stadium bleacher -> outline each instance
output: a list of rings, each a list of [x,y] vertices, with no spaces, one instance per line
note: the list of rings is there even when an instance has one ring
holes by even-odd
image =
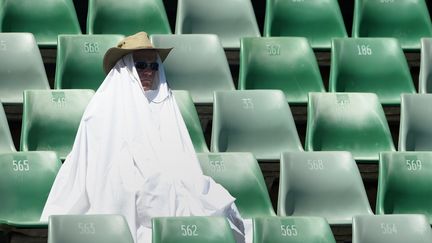
[[[362,242],[373,238],[394,241],[395,226],[408,239],[414,231],[403,222],[424,223],[423,216],[376,218],[371,215],[336,221],[329,212],[345,214],[331,199],[338,199],[337,194],[326,187],[339,187],[343,192],[358,193],[350,198],[362,203],[358,210],[365,214],[400,214],[423,213],[431,224],[428,164],[432,147],[432,130],[428,125],[432,117],[430,91],[432,54],[432,1],[414,0],[408,4],[395,0],[325,0],[318,6],[307,0],[290,0],[278,7],[273,0],[185,0],[132,0],[124,1],[102,0],[55,0],[34,1],[34,6],[15,0],[0,0],[0,37],[0,99],[4,108],[0,109],[0,169],[7,167],[5,161],[40,160],[45,150],[56,150],[63,161],[70,148],[80,116],[93,91],[76,89],[97,89],[104,77],[101,65],[104,52],[124,36],[140,30],[149,32],[155,47],[176,47],[166,62],[167,81],[173,80],[172,88],[204,171],[239,197],[239,210],[249,218],[254,218],[254,243],[271,241],[278,242],[281,232],[286,239],[294,233],[308,234],[295,239],[328,242]],[[10,228],[33,227],[42,204],[38,202],[31,207],[24,203],[20,207],[27,207],[29,216],[5,208],[0,194],[0,243],[10,241]],[[165,224],[183,224],[166,218],[154,220],[154,230],[163,240]],[[63,218],[54,218],[51,242],[66,242],[57,231]],[[417,234],[432,243],[432,233],[427,229]],[[321,151],[350,151],[352,158],[338,166],[338,159],[347,157],[348,152],[322,152]],[[291,200],[303,192],[304,209]],[[313,192],[324,196],[314,202],[305,200]],[[364,235],[361,230],[370,230],[374,226],[380,230],[377,234]],[[295,161],[303,161],[304,170],[294,171]],[[210,219],[197,219],[196,223],[213,224]],[[350,92],[374,92],[363,97]],[[19,189],[21,197],[35,193]],[[26,242],[20,230],[16,242]],[[418,180],[415,190],[405,184]],[[235,162],[247,164],[248,169],[244,171]],[[16,164],[17,170],[25,170],[26,164]],[[331,185],[324,184],[332,178],[340,179]],[[218,235],[228,241],[233,240],[231,235]],[[217,219],[215,225],[226,226],[223,220]],[[148,15],[138,15],[150,5]],[[293,11],[289,18],[279,11]],[[225,22],[217,21],[219,9]],[[147,26],[148,19],[157,19],[156,23]],[[352,167],[354,175],[348,175],[345,170]],[[297,177],[302,186],[289,181]],[[306,177],[319,172],[312,181]],[[255,183],[259,190],[253,191],[250,187]],[[420,198],[421,202],[413,202],[411,198]],[[194,61],[183,61],[195,55]],[[0,193],[6,188],[0,182]],[[255,196],[260,199],[248,205]],[[326,203],[332,207],[318,208]],[[12,153],[17,153],[18,159],[13,159]],[[9,207],[16,201],[7,201]],[[43,1],[47,8],[39,6]]]

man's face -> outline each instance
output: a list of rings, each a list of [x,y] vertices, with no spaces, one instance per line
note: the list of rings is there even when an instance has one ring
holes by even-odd
[[[133,53],[133,57],[135,64],[136,69],[142,85],[145,91],[151,89],[155,89],[158,82],[158,74],[157,76],[158,71],[157,56],[158,52],[154,50],[141,50]]]

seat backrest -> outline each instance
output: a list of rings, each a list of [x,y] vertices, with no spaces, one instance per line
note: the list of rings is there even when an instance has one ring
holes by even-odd
[[[430,105],[432,101],[432,94],[402,94],[401,108],[398,151],[432,151],[432,129],[431,125],[432,119],[432,106]]]
[[[146,32],[150,35],[153,34],[172,34],[165,8],[162,0],[124,0],[120,1],[114,0],[89,0],[88,6],[87,27],[87,34],[120,34],[128,36],[144,30]]]
[[[400,93],[416,93],[407,61],[398,41],[393,38],[337,38],[332,41],[331,67],[329,83],[329,91],[334,92],[372,92],[377,94],[382,104],[400,105]]]
[[[0,33],[0,50],[1,54],[0,63],[0,99],[3,104],[21,104],[23,99],[23,91],[27,89],[50,89],[47,77],[41,55],[33,35],[29,33]]]
[[[164,48],[169,48],[174,47],[164,62],[164,67],[167,80],[172,89],[185,90],[190,91],[194,103],[204,103],[211,104],[213,101],[213,92],[220,90],[233,90],[235,89],[228,62],[223,48],[217,36],[206,34],[193,34],[189,35],[152,35],[151,40],[155,47]]]
[[[227,219],[222,217],[206,217],[191,216],[187,217],[157,217],[152,219],[152,243],[200,243],[204,242],[209,243],[235,243],[235,240]]]
[[[0,32],[28,32],[33,33],[36,39],[37,43],[40,47],[56,47],[57,43],[57,36],[60,34],[81,34],[81,31],[74,5],[72,0],[40,0],[36,1],[18,0],[4,0],[3,8],[0,12]]]
[[[211,151],[216,152],[252,152],[258,160],[279,160],[281,151],[303,151],[290,108],[282,91],[278,90],[241,90],[239,91],[219,91],[214,94],[213,117],[211,141]]]
[[[410,242],[415,243],[428,243],[432,242],[432,231],[428,222],[424,215],[414,214],[401,214],[399,215],[369,215],[357,216],[353,218],[352,233],[352,243],[379,243],[383,242],[402,243]]]
[[[195,152],[209,152],[199,118],[191,97],[188,91],[176,90],[177,91],[172,91],[174,95],[175,99],[183,118],[194,146]]]
[[[419,80],[418,89],[419,93],[432,93],[432,67],[432,38],[421,38],[421,54],[420,63]]]
[[[0,102],[0,153],[7,152],[15,152],[16,150],[11,134],[8,123],[6,115],[3,108],[3,106]]]
[[[48,243],[120,243],[118,242],[127,243],[132,243],[134,242],[128,225],[125,219],[122,215],[108,215],[101,214],[97,215],[53,215],[49,217],[48,236]]]
[[[26,224],[38,222],[56,175],[61,166],[61,162],[54,152],[40,151],[34,152],[14,152],[0,153],[0,195],[1,199],[0,216],[0,221],[5,221],[14,225]]]
[[[103,70],[102,66],[104,54],[108,49],[117,45],[117,43],[124,37],[121,35],[59,35],[58,40],[57,55],[55,80],[54,87],[57,89],[90,89],[97,90],[104,79],[106,75]]]
[[[432,187],[430,186],[432,183],[432,152],[384,152],[380,153],[379,168],[378,187],[376,209],[376,214],[424,214],[432,224]]]
[[[391,134],[383,109],[376,95],[372,93],[310,93],[309,96],[305,149],[309,151],[350,151],[355,159],[367,162],[378,161],[379,152],[384,151],[395,151]]]
[[[204,174],[213,178],[218,183],[228,190],[231,195],[236,198],[236,205],[240,213],[243,218],[251,218],[263,216],[275,216],[275,215],[262,173],[258,163],[251,153],[197,153]]]
[[[216,1],[210,0],[178,0],[175,33],[178,34],[216,34],[220,39],[224,48],[240,48],[240,38],[245,37],[259,37],[260,34],[253,8],[250,0],[220,0]]]
[[[352,34],[353,37],[396,37],[400,42],[403,49],[420,49],[420,38],[425,37],[432,37],[432,25],[427,6],[425,0],[396,1],[394,0],[355,0]]]
[[[265,38],[257,37],[250,37],[241,39],[240,56],[239,89],[280,89],[285,93],[287,100],[290,104],[295,103],[306,104],[308,97],[308,92],[325,92],[323,83],[315,55],[306,38],[298,37],[269,37]]]
[[[366,193],[361,176],[352,155],[348,152],[338,151],[340,152],[286,152],[281,155],[278,206],[278,215],[283,216],[314,216],[325,217],[330,224],[350,224],[354,215],[373,214]]]
[[[329,49],[331,45],[331,39],[337,37],[348,37],[339,5],[337,0],[303,1],[289,1],[267,0],[265,15],[264,32],[264,36],[268,37],[273,36],[297,36],[307,38],[314,49]]]
[[[306,242],[315,243],[336,243],[334,236],[329,225],[325,219],[320,217],[276,217],[259,217],[253,219],[253,243],[287,243],[285,242],[294,243],[302,243]]]
[[[58,90],[46,91],[34,90],[30,91],[28,90],[24,92],[23,116],[21,135],[21,143],[20,147],[22,151],[36,151],[51,150],[56,151],[59,157],[64,160],[71,150],[83,113],[87,105],[94,93],[92,90]]]

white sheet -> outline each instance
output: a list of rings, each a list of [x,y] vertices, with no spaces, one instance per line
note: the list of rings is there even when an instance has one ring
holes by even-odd
[[[235,199],[221,186],[208,177],[203,175],[187,130],[176,103],[165,80],[163,67],[160,62],[159,78],[161,82],[157,91],[144,91],[133,63],[133,56],[129,54],[119,61],[106,78],[90,102],[83,115],[73,147],[57,176],[42,214],[41,221],[47,221],[49,215],[60,214],[123,214],[126,218],[135,242],[142,243],[151,242],[151,218],[157,216],[187,216],[224,215],[229,219],[233,228],[237,228],[239,241],[243,241],[244,226],[234,203]]]

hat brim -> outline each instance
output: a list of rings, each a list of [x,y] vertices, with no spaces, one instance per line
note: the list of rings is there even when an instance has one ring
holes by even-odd
[[[135,51],[140,50],[156,50],[158,53],[160,57],[162,62],[164,61],[170,52],[173,48],[157,48],[141,47],[130,49],[126,49],[115,47],[108,49],[104,56],[103,63],[103,68],[105,73],[108,74],[115,65],[119,59],[128,54]]]

